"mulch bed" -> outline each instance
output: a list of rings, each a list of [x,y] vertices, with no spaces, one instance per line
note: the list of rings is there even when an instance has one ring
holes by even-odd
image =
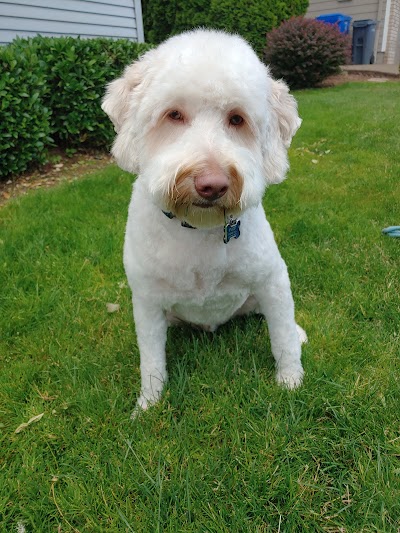
[[[369,71],[361,72],[343,71],[342,73],[328,77],[321,85],[321,87],[331,87],[351,82],[360,82],[373,81],[377,82],[394,81],[400,81],[400,76],[386,75],[382,73]]]
[[[69,157],[62,151],[57,149],[50,152],[49,158],[50,162],[38,170],[28,172],[0,182],[0,208],[11,198],[26,194],[30,191],[42,188],[49,188],[54,186],[63,182],[70,182],[78,179],[87,174],[103,168],[108,165],[113,161],[111,156],[107,153],[96,151],[92,151],[78,152]]]

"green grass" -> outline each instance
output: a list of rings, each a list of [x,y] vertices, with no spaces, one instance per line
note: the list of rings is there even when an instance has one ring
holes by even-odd
[[[298,321],[308,331],[309,341],[302,354],[306,375],[303,387],[293,393],[276,386],[265,324],[258,318],[234,321],[212,336],[187,329],[169,331],[168,345],[170,381],[161,403],[134,422],[129,419],[139,387],[139,358],[131,315],[130,293],[125,282],[121,255],[132,177],[113,167],[71,184],[15,200],[0,210],[0,433],[0,531],[13,532],[22,523],[28,532],[246,532],[397,532],[400,527],[400,329],[400,240],[381,236],[382,227],[400,224],[399,140],[400,136],[400,83],[350,85],[297,93],[303,124],[292,145],[290,179],[266,192],[265,207],[291,275]],[[17,427],[43,412],[43,417],[16,434]],[[120,304],[120,312],[107,314],[107,302]]]

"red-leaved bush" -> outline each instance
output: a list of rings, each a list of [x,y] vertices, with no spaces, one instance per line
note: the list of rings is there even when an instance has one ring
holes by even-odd
[[[327,77],[338,72],[340,66],[349,62],[351,55],[351,41],[349,36],[341,33],[336,25],[330,25],[314,19],[308,19],[301,17],[295,17],[281,24],[281,26],[267,34],[267,46],[264,53],[264,60],[270,67],[273,75],[277,78],[283,78],[291,88],[301,88],[314,87],[320,83]]]

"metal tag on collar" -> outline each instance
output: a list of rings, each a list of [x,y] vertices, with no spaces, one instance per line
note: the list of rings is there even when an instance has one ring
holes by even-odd
[[[229,220],[225,214],[224,235],[224,244],[228,243],[231,238],[235,238],[235,239],[239,238],[240,234],[240,220],[239,220],[235,218],[234,219],[232,215],[229,215]]]

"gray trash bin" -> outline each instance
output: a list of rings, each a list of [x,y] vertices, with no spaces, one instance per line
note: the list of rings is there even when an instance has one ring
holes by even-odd
[[[353,21],[352,57],[352,64],[373,64],[375,60],[374,55],[374,47],[376,28],[377,22],[370,19]]]

